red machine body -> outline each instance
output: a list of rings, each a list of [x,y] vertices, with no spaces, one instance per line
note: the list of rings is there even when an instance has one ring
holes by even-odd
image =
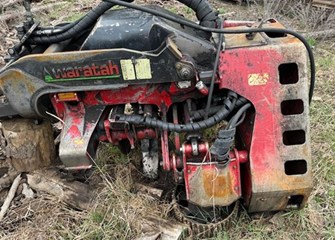
[[[99,139],[117,144],[125,140],[129,141],[132,149],[136,142],[145,138],[154,139],[160,135],[161,142],[163,169],[175,171],[177,180],[181,176],[185,182],[187,199],[202,206],[209,206],[214,203],[226,206],[243,197],[250,212],[281,210],[286,208],[303,206],[311,190],[311,184],[308,107],[306,58],[302,44],[293,37],[283,36],[270,36],[265,33],[257,35],[255,39],[249,40],[243,34],[226,36],[226,50],[220,54],[219,75],[216,83],[220,89],[230,89],[245,97],[252,103],[254,110],[248,113],[244,122],[239,128],[239,135],[243,142],[245,150],[239,151],[235,149],[231,151],[232,160],[227,167],[221,167],[216,163],[211,161],[208,142],[196,141],[199,156],[204,160],[199,163],[188,162],[192,157],[192,143],[188,142],[182,143],[177,133],[174,137],[175,145],[181,149],[182,156],[169,153],[167,130],[159,134],[154,128],[144,128],[136,130],[135,134],[128,127],[119,129],[111,129],[110,119],[105,120]],[[71,126],[67,131],[63,131],[64,139],[69,139],[65,144],[72,144],[74,150],[88,138],[83,132],[84,128],[86,133],[96,124],[85,123],[88,113],[83,106],[87,109],[91,106],[136,103],[146,105],[155,105],[164,117],[176,102],[183,102],[200,94],[207,94],[209,92],[195,88],[183,89],[172,83],[168,89],[160,89],[160,85],[142,85],[132,86],[118,90],[93,91],[87,92],[83,98],[77,97],[78,105],[69,107],[68,102],[74,100],[57,101],[57,94],[53,96],[53,104],[59,117]],[[247,26],[250,22],[225,22],[225,27],[236,28],[242,28]],[[91,162],[88,160],[81,165],[77,164],[71,167],[78,169],[91,167]],[[268,23],[269,27],[283,27],[274,20]],[[178,123],[177,108],[174,113],[174,123]]]
[[[26,32],[34,35],[23,38],[31,48],[23,49],[20,56],[12,55],[13,62],[0,74],[1,106],[6,112],[0,112],[0,118],[30,118],[62,123],[59,139],[59,158],[68,170],[84,170],[92,168],[99,142],[107,142],[116,146],[125,154],[136,148],[140,148],[143,175],[153,181],[160,177],[161,170],[170,172],[176,186],[173,197],[176,216],[183,215],[180,220],[191,223],[192,228],[205,229],[202,223],[211,223],[209,228],[223,225],[224,220],[236,215],[239,202],[243,203],[248,212],[276,211],[304,206],[312,189],[309,119],[309,102],[312,91],[308,91],[306,48],[311,50],[297,34],[286,31],[282,25],[273,19],[258,22],[242,21],[221,21],[206,1],[180,1],[196,11],[201,26],[185,21],[178,16],[161,9],[146,8],[142,11],[127,9],[108,10],[116,0],[104,1],[77,23],[72,23],[76,26],[73,31],[70,24],[56,28],[60,33],[66,28],[72,29],[65,33],[49,34],[50,28],[36,30],[36,23]],[[53,155],[54,148],[43,148],[43,140],[38,140],[33,147],[48,150]],[[86,29],[80,36],[74,34],[80,26]],[[225,30],[226,34],[211,34]],[[117,1],[121,6],[130,4]],[[72,41],[59,41],[66,37]],[[30,54],[25,52],[34,49]]]

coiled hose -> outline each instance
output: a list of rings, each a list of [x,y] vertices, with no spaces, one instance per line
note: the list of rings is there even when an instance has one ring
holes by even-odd
[[[102,14],[112,7],[116,5],[117,4],[106,2],[101,2],[98,6],[89,11],[82,19],[75,24],[70,24],[70,27],[65,27],[65,29],[70,28],[64,32],[58,33],[60,34],[50,35],[52,36],[47,35],[33,36],[26,41],[30,44],[48,44],[57,43],[72,38],[93,25]],[[129,0],[126,2],[131,2],[134,0]]]
[[[211,6],[208,2],[207,0],[178,0],[178,1],[191,8],[195,13],[200,23],[200,25],[207,27],[216,27],[216,21],[218,20],[218,16],[217,15],[213,10]]]
[[[48,44],[57,43],[69,39],[73,37],[92,26],[104,12],[116,5],[116,4],[104,1],[90,11],[82,18],[74,22],[58,28],[54,29],[44,29],[38,30],[33,33],[31,38],[27,40],[29,44]],[[200,21],[200,25],[207,27],[215,27],[217,18],[218,18],[210,5],[207,0],[178,0],[182,3],[194,10],[199,21]],[[121,0],[127,2],[131,2],[134,0]]]
[[[165,130],[173,132],[194,132],[209,128],[215,125],[225,119],[234,109],[236,105],[237,99],[238,97],[236,93],[229,91],[227,97],[224,101],[223,107],[215,114],[207,119],[197,122],[190,123],[184,124],[177,124],[166,122],[153,118],[140,115],[129,115],[119,114],[115,117],[120,121],[124,121],[136,125],[143,125],[143,126],[156,128],[161,130]]]

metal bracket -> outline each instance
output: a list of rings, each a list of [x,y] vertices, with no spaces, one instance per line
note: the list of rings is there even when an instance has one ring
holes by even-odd
[[[259,20],[249,27],[256,29],[261,28],[262,28],[262,26],[264,23],[265,22],[261,19],[257,19]],[[246,35],[246,38],[249,40],[253,40],[255,37],[257,33],[255,32],[251,33],[247,33]]]

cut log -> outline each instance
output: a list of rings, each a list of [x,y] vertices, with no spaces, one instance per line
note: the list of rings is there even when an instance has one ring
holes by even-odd
[[[59,174],[56,170],[40,170],[27,174],[27,181],[29,186],[36,191],[42,191],[59,198],[59,200],[67,204],[73,208],[80,210],[84,210],[89,209],[90,203],[94,196],[89,185],[76,181],[71,181],[71,182],[61,178]]]
[[[185,224],[171,220],[164,219],[157,216],[150,216],[143,218],[143,225],[142,236],[136,239],[137,240],[151,239],[170,240],[175,240],[184,239],[187,235],[189,227]]]
[[[3,133],[6,140],[6,156],[11,159],[11,163],[14,169],[19,172],[27,172],[50,166],[55,158],[55,149],[52,129],[50,122],[45,121],[37,125],[33,120],[25,119],[12,119],[10,120],[5,120],[1,122]]]

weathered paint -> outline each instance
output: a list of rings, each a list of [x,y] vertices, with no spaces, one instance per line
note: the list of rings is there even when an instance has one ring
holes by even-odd
[[[242,165],[242,177],[243,197],[250,212],[282,210],[288,207],[289,200],[292,196],[301,195],[304,199],[296,204],[301,208],[306,201],[312,189],[311,165],[311,156],[309,136],[308,105],[308,89],[305,47],[294,38],[290,37],[281,38],[268,38],[269,45],[245,48],[228,49],[221,54],[219,70],[220,78],[220,87],[230,89],[245,97],[253,104],[255,111],[254,116],[248,116],[245,124],[241,126],[240,131],[249,151],[249,163]],[[297,83],[284,85],[279,82],[279,65],[284,63],[297,63],[299,72],[299,79]],[[304,103],[304,110],[302,114],[284,116],[281,112],[281,102],[289,99],[301,99]],[[305,131],[306,140],[303,144],[287,146],[283,144],[283,132],[287,130],[299,130]],[[287,175],[284,168],[285,160],[305,159],[307,163],[307,172],[303,174]],[[268,78],[266,84],[250,85],[248,78],[250,74],[266,75]]]

